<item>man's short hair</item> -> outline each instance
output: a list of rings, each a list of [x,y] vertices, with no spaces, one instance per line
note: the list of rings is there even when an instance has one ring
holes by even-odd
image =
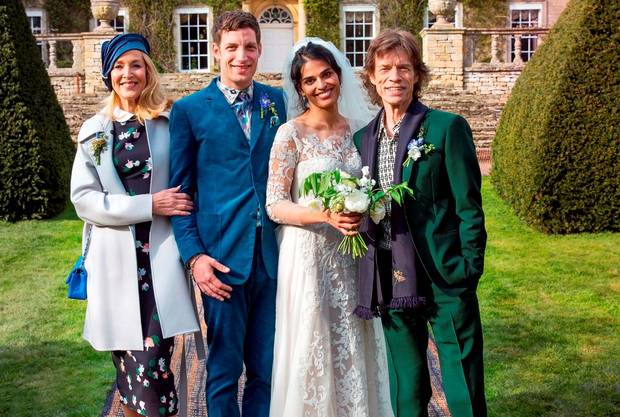
[[[234,31],[245,28],[250,28],[255,32],[257,44],[261,42],[260,28],[257,19],[250,13],[240,10],[233,11],[227,11],[218,16],[213,26],[212,33],[213,42],[219,45],[223,31]]]
[[[413,89],[413,99],[419,99],[422,89],[429,79],[429,70],[422,60],[422,56],[417,42],[413,35],[409,32],[401,29],[389,29],[382,32],[372,40],[367,51],[365,59],[363,78],[364,85],[372,102],[377,105],[382,105],[382,101],[374,86],[370,80],[370,76],[374,75],[376,58],[396,50],[401,50],[406,53],[413,67],[414,74],[418,77]]]

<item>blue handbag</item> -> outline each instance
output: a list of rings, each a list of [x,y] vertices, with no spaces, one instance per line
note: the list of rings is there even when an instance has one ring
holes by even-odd
[[[65,283],[68,284],[68,288],[67,297],[71,299],[83,300],[87,299],[87,272],[84,265],[89,248],[92,229],[90,225],[84,252],[84,254],[78,258],[72,269],[68,275]]]

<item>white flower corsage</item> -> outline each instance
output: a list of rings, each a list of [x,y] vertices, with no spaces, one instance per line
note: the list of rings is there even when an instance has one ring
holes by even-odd
[[[427,155],[433,152],[435,148],[433,144],[426,144],[424,135],[426,130],[421,126],[417,138],[412,138],[407,147],[407,158],[403,164],[404,167],[408,166],[410,162],[415,162],[424,155]]]

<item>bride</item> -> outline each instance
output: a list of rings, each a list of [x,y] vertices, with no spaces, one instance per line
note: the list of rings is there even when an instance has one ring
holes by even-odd
[[[267,211],[272,220],[282,225],[277,230],[279,249],[278,286],[276,300],[276,324],[270,417],[388,417],[393,415],[390,405],[385,345],[380,325],[376,320],[364,321],[352,314],[357,302],[357,264],[349,257],[338,254],[337,247],[343,236],[355,234],[361,219],[358,215],[333,213],[310,207],[312,198],[299,198],[299,188],[307,176],[313,173],[340,169],[356,176],[361,176],[361,161],[352,140],[352,129],[364,126],[372,117],[352,68],[333,44],[314,38],[309,38],[295,45],[283,73],[285,93],[288,98],[288,116],[293,118],[278,129],[271,152],[267,190]]]

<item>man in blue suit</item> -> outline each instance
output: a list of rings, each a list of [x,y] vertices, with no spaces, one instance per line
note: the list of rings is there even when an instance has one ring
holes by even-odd
[[[269,155],[274,136],[279,125],[284,122],[285,109],[281,91],[253,81],[261,50],[259,25],[253,15],[240,11],[222,13],[213,26],[213,52],[220,65],[221,74],[204,89],[178,101],[173,106],[170,119],[171,149],[170,183],[194,197],[194,210],[190,216],[172,218],[175,237],[182,257],[202,293],[209,351],[207,362],[206,398],[209,417],[239,417],[240,413],[237,402],[238,382],[245,363],[247,376],[242,409],[244,417],[268,417],[269,408],[275,317],[277,250],[274,228],[265,211],[265,200]]]

